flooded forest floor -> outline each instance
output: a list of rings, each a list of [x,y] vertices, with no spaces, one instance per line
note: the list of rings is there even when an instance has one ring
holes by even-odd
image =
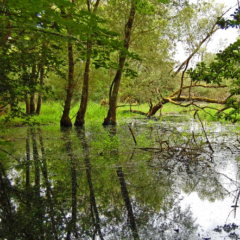
[[[192,119],[184,122],[160,121],[137,119],[128,119],[126,123],[121,123],[116,127],[88,126],[84,129],[61,129],[57,126],[52,126],[11,128],[0,132],[0,239],[160,239],[165,240],[230,239],[240,239],[240,214],[238,209],[240,194],[240,157],[240,143],[238,137],[240,130],[238,125],[198,122]]]

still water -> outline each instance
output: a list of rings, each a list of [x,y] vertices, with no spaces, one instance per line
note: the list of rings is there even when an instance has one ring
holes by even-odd
[[[240,203],[240,175],[239,171],[240,143],[238,139],[239,127],[235,125],[207,124],[203,122],[204,130],[199,122],[192,120],[185,122],[159,122],[131,119],[129,124],[121,124],[116,127],[88,126],[84,129],[65,129],[60,130],[58,126],[46,126],[38,128],[18,128],[2,131],[0,135],[0,239],[127,239],[197,240],[202,239],[240,239],[240,213],[238,207]],[[135,144],[129,126],[133,131],[137,144]]]

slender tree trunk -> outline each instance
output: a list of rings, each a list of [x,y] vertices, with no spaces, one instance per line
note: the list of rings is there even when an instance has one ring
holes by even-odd
[[[42,93],[39,93],[38,96],[37,108],[36,112],[39,116],[40,115],[42,102]],[[43,87],[44,75],[44,67],[42,64],[40,67],[40,85],[41,89]]]
[[[111,87],[110,89],[109,100],[109,109],[107,117],[104,120],[103,125],[110,125],[108,124],[116,125],[116,115],[117,99],[120,86],[120,84],[122,73],[124,66],[126,58],[126,57],[123,51],[120,53],[119,64],[119,69],[116,74]],[[136,4],[135,0],[132,0],[130,15],[127,23],[125,27],[125,29],[124,48],[128,50],[129,49],[131,33],[133,25],[135,15],[136,11],[135,6],[136,8]],[[111,93],[112,87],[113,85],[113,90]]]
[[[71,105],[72,98],[73,94],[74,80],[74,70],[73,51],[73,46],[70,42],[68,45],[68,56],[69,66],[68,83],[67,94],[65,102],[63,114],[61,119],[60,124],[63,127],[70,127],[73,125],[69,116]]]
[[[90,54],[91,56],[92,44],[92,40],[89,38],[92,36],[90,36],[87,41],[87,58],[85,66],[84,79],[83,84],[81,101],[80,108],[79,108],[75,122],[74,126],[83,126],[83,125],[85,121],[85,115],[87,107],[88,100],[89,82],[89,76],[91,59]],[[100,2],[100,0],[96,0],[93,11],[94,15],[97,11],[97,9]],[[87,0],[88,10],[90,13],[91,11],[90,1],[88,0]]]
[[[25,96],[26,110],[26,114],[29,115],[30,113],[30,101],[27,93]]]
[[[82,92],[81,102],[74,125],[77,126],[81,126],[84,124],[85,120],[85,115],[87,107],[88,99],[89,80],[90,65],[91,59],[89,56],[87,59],[86,61],[84,77]],[[89,38],[87,41],[87,54],[88,56],[90,55],[92,47],[92,42]]]
[[[34,114],[36,112],[35,107],[35,94],[36,93],[32,92],[30,98],[30,114]]]
[[[73,45],[70,41],[68,44],[68,68],[69,66],[68,79],[67,94],[66,98],[63,112],[62,117],[60,121],[60,126],[65,127],[70,127],[73,125],[69,116],[71,107],[71,103],[73,94],[74,86],[74,68],[73,49]],[[70,13],[68,17],[72,18],[71,10]],[[69,0],[71,1],[73,5],[75,2],[75,0]],[[68,34],[70,35],[71,34],[68,30]],[[66,13],[62,12],[63,15],[66,15],[64,14]],[[62,16],[65,17],[67,16]]]
[[[110,125],[108,124],[116,125],[116,114],[117,98],[120,86],[121,76],[122,76],[122,72],[126,58],[127,57],[120,57],[119,64],[120,68],[117,72],[116,74],[113,82],[114,82],[113,90],[109,99],[109,108],[107,117],[104,120],[103,125]]]
[[[30,95],[30,114],[34,114],[36,112],[35,103],[35,93],[34,89],[33,90],[32,88]],[[37,77],[36,70],[36,65],[35,62],[32,68],[32,74],[31,79],[33,87],[32,85],[33,88],[34,88],[34,83],[35,85],[36,79],[36,75]]]

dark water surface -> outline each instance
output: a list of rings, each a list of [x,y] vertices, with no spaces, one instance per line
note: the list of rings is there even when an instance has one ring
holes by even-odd
[[[240,203],[240,176],[239,172],[240,142],[238,141],[239,127],[235,125],[204,124],[206,136],[200,124],[192,120],[184,123],[160,122],[137,120],[129,120],[132,124],[123,124],[116,127],[103,128],[102,126],[92,127],[88,126],[84,129],[60,130],[58,126],[48,126],[37,128],[17,128],[0,132],[0,239],[150,239],[182,240],[213,239],[240,239],[240,213],[238,207]],[[128,126],[132,128],[137,141],[136,146]]]

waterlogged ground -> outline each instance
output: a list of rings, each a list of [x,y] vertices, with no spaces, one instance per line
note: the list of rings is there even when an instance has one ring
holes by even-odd
[[[162,122],[130,119],[128,124],[123,123],[116,127],[103,128],[102,126],[88,126],[84,129],[60,130],[58,126],[48,126],[37,128],[18,128],[2,131],[0,135],[0,239],[126,239],[164,239],[169,240],[226,239],[240,239],[240,179],[239,167],[240,144],[238,140],[239,126],[203,123],[204,129],[200,123],[192,120],[187,122]],[[137,143],[134,142],[129,126],[133,130]]]

